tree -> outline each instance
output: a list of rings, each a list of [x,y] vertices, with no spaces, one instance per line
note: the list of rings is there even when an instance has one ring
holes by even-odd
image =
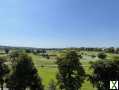
[[[108,56],[104,53],[102,52],[98,54],[98,58],[103,59],[104,59]]]
[[[18,51],[15,51],[11,52],[9,56],[10,58],[10,60],[13,66],[15,66],[18,61],[18,56],[19,58],[20,52]]]
[[[78,56],[81,60],[83,57],[83,55],[78,55]]]
[[[97,57],[95,55],[91,55],[92,59],[93,58]]]
[[[7,86],[8,88],[12,88],[16,90],[16,89],[19,90],[24,90],[29,87],[30,87],[31,90],[43,90],[43,86],[41,82],[41,79],[38,75],[37,70],[34,65],[32,61],[32,58],[25,54],[21,54],[23,55],[20,55],[18,59],[18,63],[16,64],[15,69],[10,77],[7,82]]]
[[[25,49],[25,52],[28,53],[32,53],[32,50],[30,49]]]
[[[10,50],[8,48],[4,48],[6,49],[4,50],[6,54],[8,54]]]
[[[2,57],[0,57],[0,82],[1,90],[3,90],[3,85],[5,81],[5,76],[9,73],[9,69],[7,65],[5,64],[4,63],[4,58]]]
[[[51,80],[49,84],[48,90],[56,90],[56,84],[54,80]]]
[[[77,53],[74,51],[69,51],[64,58],[59,58],[57,61],[59,72],[57,75],[58,84],[60,85],[60,89],[71,90],[78,90],[81,86],[85,78],[85,72],[79,60]]]
[[[109,61],[102,61],[98,60],[100,61],[94,62],[91,64],[91,69],[93,69],[93,71],[91,75],[89,75],[89,79],[94,86],[97,87],[98,90],[109,90],[110,81],[119,81],[119,60]]]
[[[119,60],[119,56],[115,56],[117,55],[111,57],[113,58],[111,59],[115,60]]]
[[[107,52],[111,53],[115,53],[115,48],[113,47],[109,47],[111,48],[107,48]]]

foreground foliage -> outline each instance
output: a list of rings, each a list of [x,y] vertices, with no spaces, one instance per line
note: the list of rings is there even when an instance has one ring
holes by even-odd
[[[6,78],[5,76],[9,73],[9,70],[8,66],[4,63],[5,59],[4,57],[0,57],[0,82],[1,90],[3,90],[3,86],[5,82]]]
[[[94,63],[92,63],[91,67],[93,70],[93,71],[92,75],[89,76],[89,78],[91,82],[94,86],[98,88],[98,90],[109,90],[110,81],[119,81],[119,60],[109,61],[105,61],[99,60],[101,61],[98,61]]]
[[[36,69],[32,61],[32,58],[26,55],[27,54],[23,54],[19,56],[18,61],[12,74],[8,80],[7,83],[7,87],[13,90],[25,90],[26,88],[30,88],[30,90],[43,90],[43,86],[41,82],[41,78],[39,77]]]
[[[57,62],[58,66],[59,72],[57,75],[58,85],[59,83],[60,89],[71,90],[79,90],[77,89],[81,88],[82,84],[84,81],[85,77],[85,73],[83,67],[82,68],[80,61],[79,63],[79,59],[77,53],[74,51],[69,51],[64,58],[59,58]]]

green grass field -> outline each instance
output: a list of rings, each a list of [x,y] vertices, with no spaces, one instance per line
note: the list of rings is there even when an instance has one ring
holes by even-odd
[[[28,54],[28,55],[32,57],[34,63],[38,71],[38,73],[40,76],[42,80],[44,87],[45,85],[45,90],[47,90],[48,86],[50,81],[53,80],[56,82],[57,82],[56,77],[56,76],[58,72],[57,66],[56,64],[56,60],[48,59],[44,58],[41,56],[40,55]],[[85,70],[86,74],[91,74],[92,70],[90,68],[90,63],[88,62],[92,61],[95,61],[99,59],[97,58],[92,58],[91,55],[97,55],[98,52],[82,52],[87,54],[82,56],[84,57],[80,60],[80,61],[83,66]],[[81,90],[96,90],[96,88],[94,88],[92,84],[86,79],[82,86]],[[119,56],[119,55],[115,54],[113,54],[107,53],[107,58],[109,59],[113,57],[114,56]],[[48,52],[51,54],[59,55],[59,53],[57,52]],[[0,56],[4,56],[6,55],[2,54]]]
[[[42,79],[43,83],[45,86],[45,90],[47,90],[48,85],[51,80],[57,81],[56,79],[56,75],[58,71],[58,69],[56,67],[50,67],[50,65],[52,66],[52,65],[56,65],[55,63],[56,61],[51,59],[47,59],[42,57],[38,55],[30,54],[30,55],[33,59],[33,61],[35,64],[38,70],[38,72]],[[94,52],[88,51],[90,52],[82,52],[88,54],[83,56],[84,58],[83,57],[80,61],[81,63],[84,67],[86,74],[91,74],[92,70],[90,68],[90,63],[88,62],[93,61],[95,61],[99,59],[97,58],[92,58],[91,55],[96,55],[100,52]],[[95,90],[97,89],[93,87],[93,85],[88,81],[86,79],[82,86],[81,90]],[[119,56],[119,55],[115,54],[113,54],[107,53],[107,59],[110,59],[114,56]],[[48,52],[51,54],[55,54],[59,55],[59,53],[57,52]],[[48,67],[39,67],[39,65],[45,66],[49,65]]]
[[[38,69],[39,75],[41,75],[41,77],[43,80],[43,84],[47,86],[48,86],[48,85],[51,79],[52,80],[56,81],[56,79],[55,78],[58,71],[57,68],[51,68],[43,67],[42,69],[42,67]]]
[[[49,65],[56,65],[55,62],[57,61],[53,60],[49,60],[37,55],[30,54],[31,57],[32,55],[33,61],[35,64],[38,70],[38,72],[42,79],[43,83],[44,84],[46,89],[47,89],[48,85],[51,80],[58,81],[56,79],[56,75],[58,71],[59,70],[55,67],[40,67],[40,65],[46,66]],[[82,86],[81,90],[96,90],[89,81],[85,80],[85,82]],[[84,65],[85,72],[88,74],[92,73],[90,72],[92,71],[88,68],[90,67],[89,61],[90,61],[92,60],[85,61],[87,60],[81,60],[82,65]]]
[[[32,57],[34,63],[38,71],[38,73],[40,76],[42,80],[43,84],[45,88],[45,90],[47,90],[48,86],[50,81],[53,80],[56,82],[57,82],[56,77],[56,76],[58,72],[57,66],[56,64],[56,60],[54,59],[48,59],[41,56],[39,54],[35,55],[30,53],[31,54],[27,54]],[[96,58],[92,58],[91,55],[96,55],[96,57],[99,52],[94,52],[88,51],[90,52],[82,52],[84,53],[83,57],[80,61],[83,66],[83,67],[85,70],[86,74],[91,74],[92,70],[90,68],[90,63],[88,62],[93,61],[94,61],[98,60],[97,56]],[[94,88],[92,84],[86,79],[82,86],[81,90],[96,90],[96,88]],[[107,53],[107,59],[110,59],[114,56],[119,56],[119,55],[115,54]],[[56,55],[60,55],[60,52],[55,51],[55,53],[53,50],[52,52],[48,52],[48,54],[53,55],[53,54]],[[1,54],[0,56],[6,56],[6,54]],[[78,53],[79,55],[79,52]]]

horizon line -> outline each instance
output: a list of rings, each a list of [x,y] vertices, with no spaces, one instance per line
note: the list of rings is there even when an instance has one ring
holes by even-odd
[[[76,46],[64,47],[41,47],[29,46],[23,46],[11,45],[0,45],[0,47],[5,47],[18,48],[42,48],[51,49],[55,48],[59,49],[66,48],[113,48],[111,47],[115,48],[119,48],[119,47],[109,46],[102,47],[96,46],[82,46],[78,47]]]

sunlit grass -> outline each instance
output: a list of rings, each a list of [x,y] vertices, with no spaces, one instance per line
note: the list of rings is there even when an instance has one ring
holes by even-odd
[[[45,88],[47,88],[50,81],[50,80],[54,79],[52,80],[58,81],[56,79],[56,75],[58,71],[58,70],[55,66],[54,68],[50,67],[46,67],[44,66],[51,65],[56,65],[56,60],[47,59],[42,57],[38,55],[30,54],[30,55],[33,59],[33,61],[36,66],[38,65],[42,65],[45,67],[36,67],[38,68],[38,72],[42,79],[43,83],[45,86]],[[82,65],[83,65],[83,66],[85,70],[86,74],[91,74],[92,70],[90,68],[90,63],[88,62],[93,61],[97,60],[94,58],[89,57],[91,56],[86,56],[84,59],[80,60]],[[88,81],[86,80],[88,79],[86,79],[82,86],[81,90],[96,90],[96,88],[94,88],[92,84]],[[95,54],[96,56],[98,52],[84,52],[87,53],[89,55]],[[115,55],[113,54],[107,54],[107,58],[110,58]]]

